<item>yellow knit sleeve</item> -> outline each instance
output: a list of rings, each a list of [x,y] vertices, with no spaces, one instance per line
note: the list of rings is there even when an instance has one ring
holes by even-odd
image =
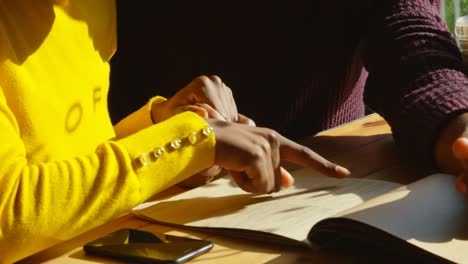
[[[125,149],[128,154],[133,167],[139,176],[142,183],[140,192],[145,199],[154,194],[155,190],[161,190],[173,185],[214,164],[215,155],[214,151],[215,143],[215,139],[212,130],[203,119],[193,112],[184,112],[169,119],[169,123],[165,121],[149,127],[122,139],[117,142]],[[154,140],[156,135],[159,140]]]
[[[120,140],[105,142],[97,147],[95,152],[67,160],[53,161],[35,164],[29,162],[25,150],[25,146],[20,137],[20,129],[13,114],[10,110],[3,95],[0,90],[0,253],[0,263],[10,263],[97,226],[130,209],[156,193],[181,180],[203,169],[213,165],[215,140],[205,121],[197,115],[189,112],[180,114],[166,121],[156,125],[150,125]]]
[[[149,100],[147,104],[123,119],[114,126],[114,129],[116,134],[116,138],[122,138],[134,133],[144,128],[151,126],[153,122],[151,118],[151,109],[153,104],[155,104],[166,101],[166,98],[159,96],[155,96]]]

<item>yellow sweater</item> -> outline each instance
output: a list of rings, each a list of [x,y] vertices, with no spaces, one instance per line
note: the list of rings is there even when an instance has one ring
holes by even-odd
[[[113,127],[107,109],[107,98],[109,82],[109,60],[115,50],[116,41],[114,0],[2,0],[0,4],[0,262],[9,263],[92,228],[124,212],[158,192],[213,164],[215,140],[213,134],[202,132],[207,125],[205,121],[193,113],[183,113],[159,124],[153,125],[150,118],[150,103]],[[170,144],[177,138],[181,138],[181,146]],[[165,152],[153,152],[163,147]]]

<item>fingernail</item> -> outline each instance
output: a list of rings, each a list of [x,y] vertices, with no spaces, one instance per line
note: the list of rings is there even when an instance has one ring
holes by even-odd
[[[337,165],[335,168],[335,171],[341,176],[345,177],[350,175],[352,173],[349,170],[341,166]]]

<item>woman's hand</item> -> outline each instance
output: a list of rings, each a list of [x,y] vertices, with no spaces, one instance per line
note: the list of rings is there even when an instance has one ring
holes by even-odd
[[[199,76],[179,91],[165,102],[157,103],[152,106],[152,117],[154,122],[160,122],[176,114],[186,111],[192,111],[197,113],[204,117],[208,117],[227,121],[238,122],[239,116],[235,102],[230,88],[217,76]],[[246,123],[244,116],[242,119]]]
[[[169,99],[166,101],[152,105],[152,118],[155,123],[167,119],[176,114],[186,111],[191,111],[197,113],[202,117],[235,122],[255,126],[254,122],[244,115],[238,114],[236,105],[230,88],[217,76],[199,76]],[[181,187],[192,188],[203,185],[210,182],[218,176],[222,170],[219,166],[214,166],[199,173],[177,184]]]
[[[216,149],[215,164],[232,172],[231,174],[239,187],[248,192],[257,193],[269,193],[274,191],[278,191],[283,187],[288,187],[292,185],[294,180],[288,171],[280,166],[280,161],[287,161],[317,170],[325,175],[340,178],[348,176],[351,173],[346,169],[331,162],[325,159],[307,147],[298,144],[284,137],[275,131],[270,129],[243,125],[235,123],[231,123],[219,120],[207,119],[207,121],[213,128],[216,138]]]

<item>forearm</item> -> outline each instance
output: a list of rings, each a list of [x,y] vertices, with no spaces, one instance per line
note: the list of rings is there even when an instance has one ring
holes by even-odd
[[[0,194],[0,244],[1,260],[11,262],[59,241],[68,238],[100,224],[129,209],[158,192],[214,164],[214,136],[203,136],[202,131],[207,125],[203,119],[192,113],[183,113],[160,124],[149,127],[118,141],[110,141],[99,146],[95,153],[65,160],[39,163],[29,163],[22,149],[20,138],[15,134],[3,135],[0,151],[0,183],[3,190]],[[154,158],[151,153],[158,147],[165,147],[166,151],[162,157]],[[170,148],[170,143],[176,138],[183,139],[180,148]],[[148,154],[148,164],[142,164],[140,158],[143,152]],[[197,141],[190,141],[187,137],[193,132],[197,133]],[[7,123],[0,123],[0,128],[7,132]]]
[[[369,74],[365,97],[366,103],[385,118],[391,126],[397,144],[408,159],[431,171],[435,169],[434,154],[434,148],[440,132],[451,117],[458,115],[468,109],[468,92],[466,88],[468,80],[463,71],[461,55],[454,39],[439,15],[438,6],[429,0],[385,0],[375,5],[376,11],[370,28],[368,45],[365,54],[365,61]]]
[[[1,253],[0,262],[10,263],[35,252],[100,224],[123,212],[141,200],[139,192],[139,181],[135,174],[127,174],[121,165],[121,170],[117,170],[119,161],[118,153],[124,153],[115,145],[107,145],[101,147],[98,153],[62,161],[31,164],[25,158],[15,157],[11,159],[3,157],[0,170],[0,180],[2,188],[0,195],[0,211],[2,216],[0,220],[0,249]]]

